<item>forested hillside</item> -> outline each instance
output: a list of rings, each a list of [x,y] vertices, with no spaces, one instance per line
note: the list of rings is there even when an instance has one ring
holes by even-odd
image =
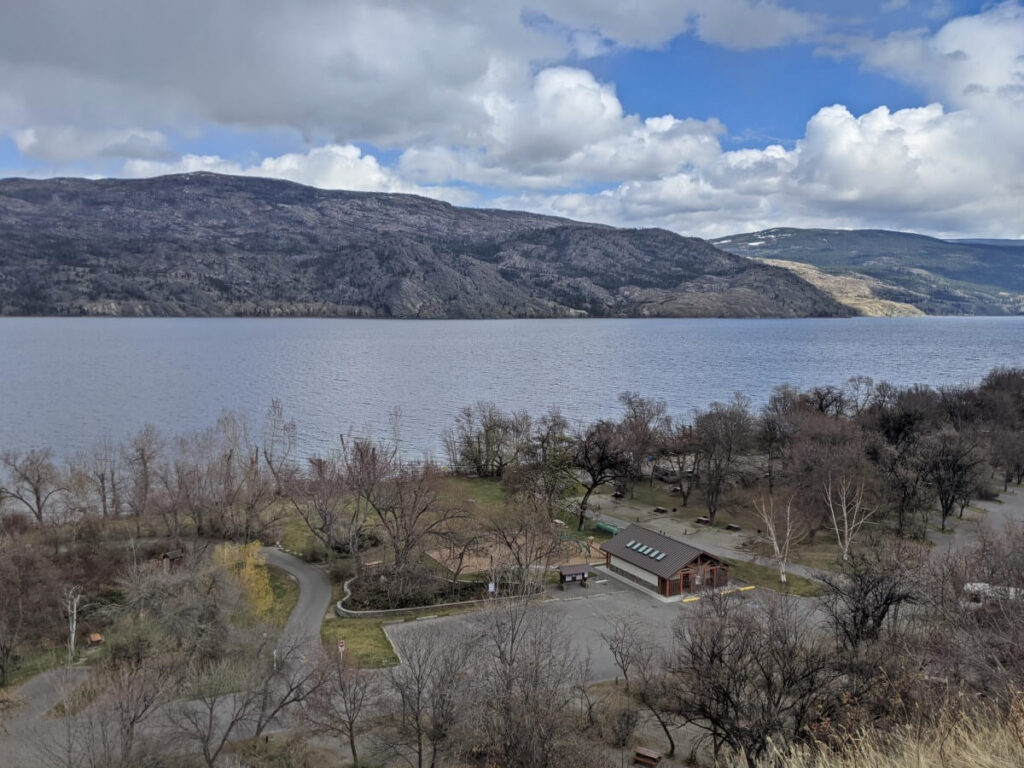
[[[326,191],[282,181],[198,173],[141,180],[0,180],[0,313],[10,315],[245,316],[353,316],[451,318],[598,316],[708,316],[763,317],[843,316],[851,311],[792,273],[727,254],[704,241],[659,230],[627,230],[517,212],[458,208],[430,199],[407,195]]]

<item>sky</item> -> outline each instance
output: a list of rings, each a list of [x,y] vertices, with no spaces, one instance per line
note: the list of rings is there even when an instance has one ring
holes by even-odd
[[[708,238],[781,226],[897,229],[947,237],[1024,237],[1024,3],[941,0],[243,0],[0,0],[0,176],[143,177],[200,170],[281,178],[325,188],[416,193],[462,205],[521,209],[629,227],[661,227]]]

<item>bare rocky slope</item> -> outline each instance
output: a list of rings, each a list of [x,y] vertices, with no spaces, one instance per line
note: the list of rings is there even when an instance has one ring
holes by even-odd
[[[659,230],[628,230],[518,212],[459,208],[429,199],[407,195],[327,191],[276,180],[197,173],[138,180],[0,179],[0,315],[226,316],[345,316],[455,318],[597,316],[791,317],[850,315],[853,311],[792,272],[726,253],[704,241]]]

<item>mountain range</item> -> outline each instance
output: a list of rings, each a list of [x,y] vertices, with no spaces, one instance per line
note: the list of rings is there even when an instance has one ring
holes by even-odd
[[[860,313],[872,315],[1000,315],[1024,313],[1024,251],[1019,240],[942,240],[917,234],[879,230],[840,230],[779,228],[711,240],[718,247],[738,255],[786,267]]]
[[[0,179],[0,315],[209,316],[345,316],[411,318],[589,317],[795,317],[867,314],[1005,314],[1022,311],[1024,249],[1008,243],[947,242],[905,233],[780,229],[707,241],[656,229],[625,229],[515,211],[464,208],[414,195],[324,190],[274,179],[195,173],[140,179]]]
[[[269,179],[196,173],[137,180],[7,179],[0,182],[0,315],[216,316],[355,316],[423,318],[690,316],[781,317],[850,315],[850,309],[788,270],[729,254],[704,241],[654,229],[622,229],[512,211],[458,208],[435,200],[411,195],[330,191]]]

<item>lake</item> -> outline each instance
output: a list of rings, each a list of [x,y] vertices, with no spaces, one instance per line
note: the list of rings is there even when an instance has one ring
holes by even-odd
[[[400,407],[403,447],[409,454],[440,453],[441,435],[459,408],[481,399],[539,414],[553,404],[575,423],[618,414],[617,393],[628,389],[666,400],[672,413],[682,415],[739,390],[761,404],[777,384],[790,383],[800,387],[842,383],[855,374],[899,384],[974,383],[996,365],[1024,366],[1024,318],[942,318],[769,320],[669,319],[432,321],[317,319],[118,319],[0,318],[0,449],[50,447],[63,456],[88,447],[105,434],[119,438],[149,422],[170,435],[212,425],[224,408],[242,411],[258,424],[272,398],[279,398],[299,427],[302,451],[307,454],[334,444],[341,432],[375,436],[387,433],[389,411]]]

